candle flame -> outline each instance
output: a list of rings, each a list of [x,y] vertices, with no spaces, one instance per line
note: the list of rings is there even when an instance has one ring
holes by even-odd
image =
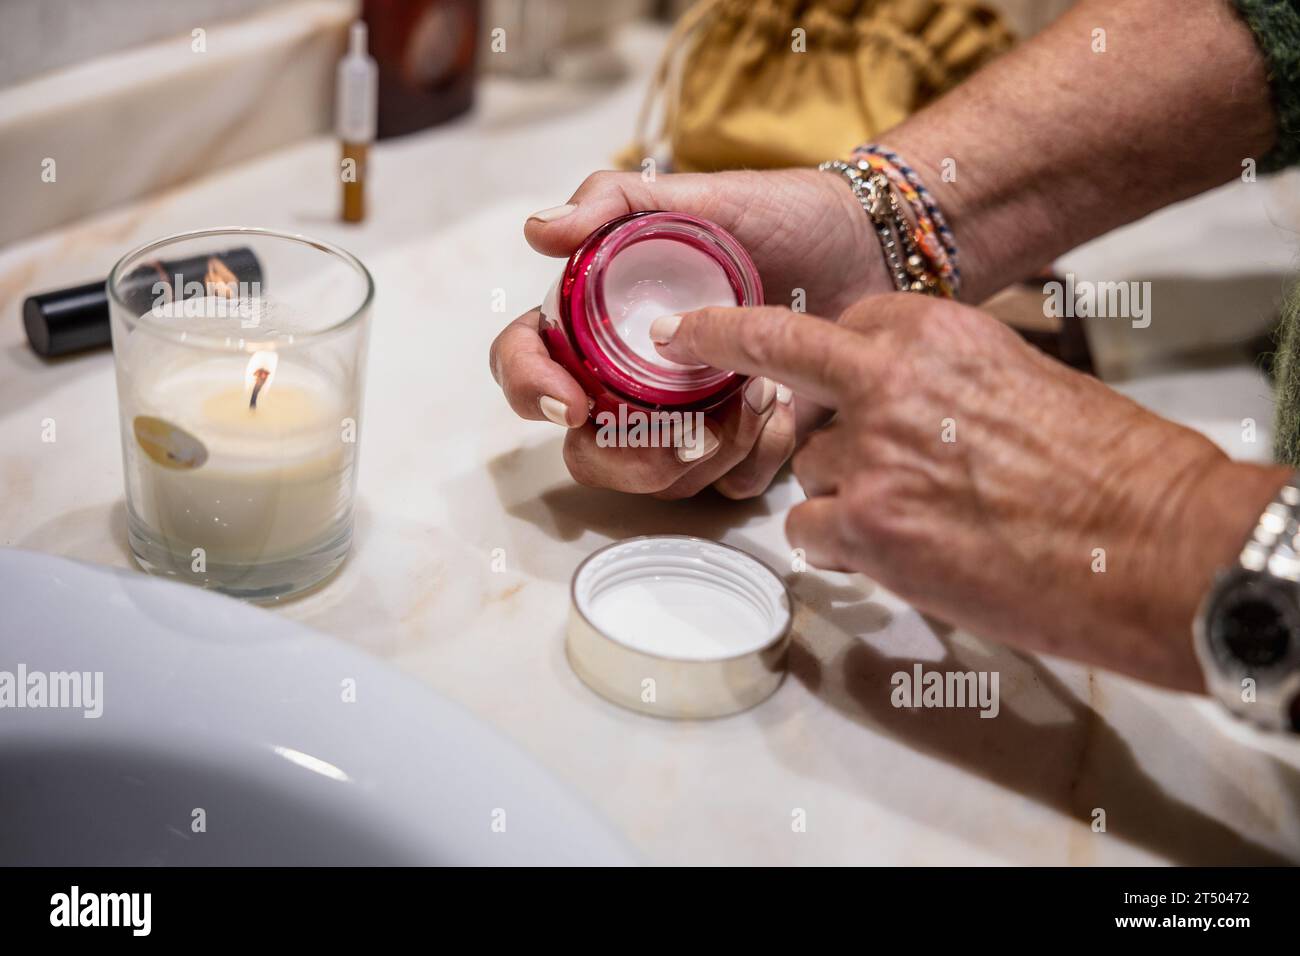
[[[268,388],[273,377],[278,360],[278,356],[272,351],[258,351],[253,354],[246,369],[246,387],[250,394],[249,409],[256,409],[258,399],[260,394]]]

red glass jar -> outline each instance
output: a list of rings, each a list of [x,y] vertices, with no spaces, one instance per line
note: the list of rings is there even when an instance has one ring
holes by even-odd
[[[685,214],[656,211],[635,213],[610,221],[590,234],[569,259],[559,280],[548,294],[541,310],[540,332],[553,359],[569,371],[593,400],[592,412],[616,412],[620,403],[650,411],[709,411],[736,394],[745,385],[745,377],[729,370],[677,364],[659,355],[648,335],[653,319],[715,305],[752,306],[763,304],[761,280],[749,255],[736,238],[716,224]]]

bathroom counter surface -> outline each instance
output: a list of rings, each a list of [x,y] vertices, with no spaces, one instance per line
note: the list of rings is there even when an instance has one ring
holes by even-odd
[[[634,28],[620,39],[635,68],[625,80],[586,87],[490,79],[474,116],[436,131],[382,144],[374,150],[370,221],[352,229],[335,222],[337,143],[315,139],[95,218],[0,249],[0,544],[128,567],[112,357],[107,351],[44,364],[26,348],[17,313],[26,293],[104,275],[119,255],[147,239],[200,226],[254,224],[317,235],[357,252],[378,282],[362,439],[359,524],[353,555],[329,584],[277,609],[394,663],[496,726],[586,797],[654,863],[1082,864],[1300,862],[1300,746],[1238,726],[1207,700],[1172,694],[1064,662],[1015,654],[959,633],[950,635],[862,578],[809,571],[788,576],[798,603],[791,675],[771,699],[745,714],[710,722],[671,722],[624,711],[591,693],[569,670],[562,645],[570,575],[586,554],[613,539],[644,533],[687,533],[722,539],[788,571],[783,515],[801,493],[788,475],[761,501],[664,503],[579,488],[564,473],[558,427],[516,420],[487,372],[487,348],[500,325],[539,301],[558,265],[530,252],[520,230],[527,213],[557,204],[623,144],[662,33]],[[1064,265],[1083,276],[1152,280],[1155,322],[1140,331],[1117,319],[1095,333],[1119,369],[1144,364],[1167,326],[1221,328],[1226,306],[1267,310],[1291,264],[1300,207],[1278,183],[1238,184],[1129,228],[1069,256]],[[1121,386],[1141,402],[1205,432],[1238,457],[1265,457],[1271,404],[1266,382],[1248,363],[1165,367]],[[891,674],[922,668],[999,672],[1000,713],[986,720],[975,710],[908,710],[891,707]],[[48,419],[56,423],[56,441],[41,441]]]

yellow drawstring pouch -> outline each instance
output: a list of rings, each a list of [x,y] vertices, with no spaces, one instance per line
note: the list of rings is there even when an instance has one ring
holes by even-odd
[[[670,151],[672,169],[681,171],[808,166],[846,153],[891,127],[1013,44],[1013,33],[997,13],[975,0],[700,0],[682,15],[670,38],[638,120],[636,140],[616,158],[620,167],[633,169]],[[661,99],[662,127],[656,138],[647,137],[650,118]]]

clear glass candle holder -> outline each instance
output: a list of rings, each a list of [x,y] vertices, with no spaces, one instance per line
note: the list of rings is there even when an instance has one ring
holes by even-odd
[[[352,540],[364,373],[373,282],[361,261],[337,247],[305,237],[252,228],[210,229],[161,239],[125,255],[112,270],[108,282],[123,452],[129,546],[143,569],[253,600],[271,600],[309,588],[329,576],[345,559]]]

